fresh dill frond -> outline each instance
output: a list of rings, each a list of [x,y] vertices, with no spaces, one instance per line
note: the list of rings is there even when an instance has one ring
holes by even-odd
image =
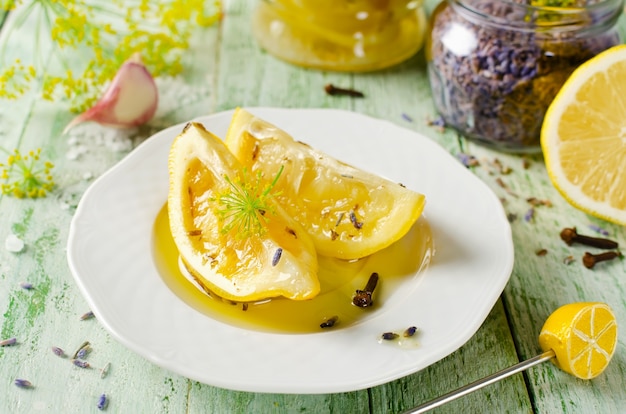
[[[34,86],[44,99],[52,101],[67,100],[74,112],[81,112],[89,108],[97,99],[125,60],[137,52],[141,53],[142,59],[153,77],[179,75],[183,69],[183,53],[191,47],[192,34],[200,27],[209,27],[222,18],[222,5],[220,0],[164,0],[160,1],[140,0],[0,0],[0,16],[9,10],[12,18],[6,20],[3,29],[3,36],[0,40],[0,99],[18,99]],[[4,52],[19,48],[28,48],[26,56],[16,59]]]
[[[242,179],[235,182],[228,176],[224,177],[229,186],[228,190],[217,197],[217,201],[223,207],[217,211],[224,223],[221,233],[225,234],[235,230],[238,237],[244,238],[249,236],[262,234],[266,229],[264,225],[269,219],[266,214],[268,212],[273,213],[274,209],[268,201],[277,194],[272,192],[283,170],[282,165],[272,181],[264,186],[263,174],[258,172],[255,179],[250,179],[246,169],[243,170]]]
[[[45,197],[48,192],[52,190],[55,184],[51,174],[51,170],[54,166],[51,162],[40,160],[41,148],[34,151],[30,151],[27,155],[23,155],[19,150],[15,149],[13,153],[9,153],[6,164],[0,162],[0,178],[6,181],[0,187],[2,194],[10,195],[20,198],[36,198]],[[1,151],[8,153],[5,149]]]

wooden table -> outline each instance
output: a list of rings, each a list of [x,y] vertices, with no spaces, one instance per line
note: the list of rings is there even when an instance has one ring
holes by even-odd
[[[618,260],[589,271],[580,262],[584,247],[569,247],[558,238],[561,228],[574,226],[591,234],[590,224],[602,227],[622,245],[626,244],[626,229],[588,216],[570,206],[550,184],[541,155],[523,156],[500,153],[474,144],[451,130],[440,131],[426,122],[436,116],[427,79],[423,52],[399,66],[378,73],[344,74],[306,70],[286,64],[259,50],[250,32],[251,1],[225,1],[223,19],[218,25],[195,33],[192,49],[185,55],[183,79],[160,81],[161,101],[156,119],[130,136],[112,142],[110,130],[93,124],[81,128],[78,135],[62,135],[63,128],[73,116],[64,102],[50,103],[30,93],[15,101],[0,100],[0,145],[25,151],[41,146],[44,155],[55,164],[54,173],[57,187],[47,198],[34,200],[0,197],[0,241],[13,232],[25,241],[26,249],[18,255],[0,247],[0,339],[17,337],[17,345],[0,348],[0,413],[70,413],[97,412],[97,400],[104,391],[109,397],[108,412],[125,413],[285,412],[399,413],[469,382],[538,354],[537,336],[546,317],[561,304],[580,301],[601,301],[610,304],[622,324],[626,321],[626,262]],[[198,383],[153,365],[113,340],[96,319],[80,320],[89,309],[69,271],[65,251],[69,225],[78,200],[89,184],[155,131],[194,117],[240,106],[343,108],[388,120],[427,136],[454,155],[462,152],[476,156],[482,165],[471,169],[501,197],[510,216],[515,248],[515,265],[507,287],[478,332],[462,348],[420,372],[367,390],[324,395],[265,394],[229,391]],[[605,373],[593,381],[578,380],[547,362],[439,408],[434,412],[493,413],[617,413],[626,411],[626,334],[621,330],[616,355]],[[110,371],[103,380],[95,369],[85,371],[52,354],[50,346],[59,346],[70,354],[86,339],[94,347],[89,360],[99,367],[110,361]],[[323,88],[328,82],[364,91],[366,99],[327,96]],[[551,201],[552,207],[537,206],[532,220],[524,220],[531,197]],[[494,174],[489,165],[496,159],[512,170],[509,175]],[[26,378],[36,386],[32,389],[20,389],[13,384],[15,378]],[[7,46],[9,54],[31,43],[15,39]],[[27,291],[18,285],[25,280],[36,287]],[[564,264],[564,257],[575,256],[575,263]],[[438,2],[427,1],[428,12]],[[545,248],[547,255],[536,254]]]

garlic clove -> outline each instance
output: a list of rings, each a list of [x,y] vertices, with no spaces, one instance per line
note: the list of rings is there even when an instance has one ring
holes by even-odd
[[[150,120],[156,112],[158,101],[158,91],[154,79],[141,60],[140,55],[137,53],[123,63],[103,95],[95,105],[72,120],[66,127],[63,132],[64,133],[78,124],[89,121],[93,121],[105,126],[117,128],[129,128],[141,125]]]

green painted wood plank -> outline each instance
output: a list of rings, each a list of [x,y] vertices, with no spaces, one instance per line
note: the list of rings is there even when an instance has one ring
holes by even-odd
[[[626,230],[622,227],[594,218],[574,208],[565,201],[551,184],[541,155],[526,156],[497,153],[467,141],[466,151],[476,156],[482,164],[472,170],[502,198],[505,210],[516,219],[511,222],[516,254],[513,272],[503,296],[505,306],[510,316],[511,327],[521,360],[539,354],[538,336],[544,322],[552,311],[564,304],[583,301],[596,301],[608,303],[616,313],[618,323],[626,319],[626,289],[623,282],[626,267],[623,261],[606,263],[592,270],[584,268],[581,259],[585,251],[594,250],[583,246],[568,246],[559,238],[560,231],[565,227],[577,227],[581,233],[596,235],[588,226],[592,224],[605,228],[622,246],[625,242]],[[626,366],[624,359],[619,356],[626,342],[624,332],[620,332],[616,356],[604,374],[591,381],[578,380],[548,363],[541,365],[528,374],[528,384],[537,413],[595,412],[600,405],[602,412],[620,412],[626,401],[623,391]],[[532,206],[527,200],[534,197],[539,200],[548,200],[553,206],[536,206],[531,220],[524,220]],[[507,175],[497,173],[493,163],[496,158],[513,171]],[[542,248],[548,252],[544,257],[536,254]],[[570,255],[575,259],[571,264],[564,263]],[[597,398],[602,395],[611,395],[613,398]],[[499,184],[500,179],[506,188]]]
[[[421,371],[390,383],[371,389],[373,413],[395,413],[404,411],[424,403],[476,380],[513,365],[518,362],[513,341],[508,326],[502,303],[498,302],[476,334],[462,347],[451,355]],[[514,413],[532,412],[530,400],[525,388],[522,374],[516,375],[456,400],[432,411],[434,413],[475,412],[509,412]]]
[[[524,157],[497,153],[458,138],[452,130],[441,133],[426,124],[425,117],[434,116],[422,53],[398,67],[372,74],[343,74],[304,70],[282,62],[258,49],[248,30],[252,2],[227,1],[224,20],[219,27],[199,32],[185,61],[188,68],[183,80],[162,80],[163,98],[156,121],[130,135],[128,146],[116,151],[102,142],[111,131],[92,126],[81,127],[67,137],[59,134],[72,115],[62,103],[51,104],[29,95],[15,102],[0,101],[0,144],[27,150],[40,146],[54,164],[59,189],[45,200],[22,200],[0,197],[0,242],[10,231],[22,235],[28,248],[18,256],[0,248],[0,330],[2,337],[17,336],[19,345],[0,349],[1,412],[97,412],[96,400],[103,391],[111,397],[110,411],[169,413],[252,412],[398,412],[538,353],[537,336],[546,316],[560,304],[582,300],[603,300],[615,308],[619,321],[626,320],[626,294],[623,282],[624,262],[611,263],[591,271],[583,268],[578,261],[585,248],[565,246],[557,237],[562,226],[584,228],[591,222],[604,226],[622,245],[626,239],[624,227],[605,224],[570,207],[550,185],[541,156]],[[453,154],[462,150],[476,155],[482,165],[472,170],[502,198],[506,210],[517,217],[512,224],[517,256],[512,277],[503,296],[476,335],[458,351],[421,372],[369,390],[341,394],[309,395],[264,394],[229,391],[194,382],[155,366],[119,344],[95,320],[79,321],[87,307],[67,269],[64,250],[72,208],[92,180],[120,160],[130,149],[161,128],[203,114],[240,106],[319,107],[348,109],[385,119],[428,136]],[[588,383],[574,379],[548,363],[528,371],[524,376],[531,390],[528,396],[520,374],[441,408],[434,412],[529,412],[534,408],[537,413],[580,412],[618,412],[626,404],[624,336],[621,332],[616,358],[604,375]],[[88,359],[95,368],[83,371],[51,353],[50,346],[60,346],[70,354],[85,340],[92,342],[93,350]],[[363,90],[368,97],[362,100],[326,96],[322,87],[330,82]],[[553,201],[552,208],[536,207],[533,221],[524,221],[530,196]],[[17,375],[33,381],[35,390],[22,390],[10,384]],[[508,176],[497,172],[493,165],[495,157],[513,170]],[[101,380],[97,368],[111,361],[110,375]],[[38,289],[26,292],[17,285],[24,280],[34,283]],[[76,158],[67,156],[81,144],[88,150]],[[562,259],[573,254],[578,259],[567,267]],[[12,45],[14,56],[28,52]],[[545,257],[534,254],[540,248],[548,249]],[[413,118],[413,123],[402,118],[403,112]],[[426,3],[429,10],[438,2],[431,0]],[[530,168],[525,169],[523,160],[530,160]]]

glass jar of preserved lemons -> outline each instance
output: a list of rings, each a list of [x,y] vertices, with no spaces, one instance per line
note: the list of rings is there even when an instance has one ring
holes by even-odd
[[[467,137],[495,148],[512,152],[540,152],[540,132],[546,110],[569,75],[586,60],[620,42],[620,37],[615,24],[622,13],[624,0],[446,0],[439,4],[431,16],[431,26],[425,50],[434,103],[446,124],[458,130]]]
[[[415,54],[422,46],[427,23],[421,0],[261,0],[253,16],[253,32],[260,46],[272,54],[288,62],[305,67],[338,71],[368,71],[380,69],[399,63]]]

